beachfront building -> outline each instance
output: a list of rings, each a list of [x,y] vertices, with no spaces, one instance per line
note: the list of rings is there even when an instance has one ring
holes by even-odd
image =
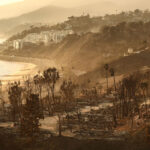
[[[13,43],[13,48],[17,50],[22,49],[23,45],[23,43],[22,39],[17,39],[19,40],[14,40]]]
[[[45,42],[43,43],[47,45],[48,44],[54,43],[58,43],[62,41],[67,35],[73,34],[73,31],[71,30],[53,30],[49,31],[40,32],[42,33],[40,34],[43,40],[41,41]]]
[[[35,44],[42,42],[46,45],[53,43],[58,43],[62,41],[67,35],[73,34],[73,31],[71,30],[53,30],[49,31],[44,31],[38,34],[39,33],[33,33],[26,36],[23,40],[25,42],[26,42],[37,43]]]
[[[36,33],[31,33],[27,35],[23,40],[23,42],[25,42],[36,43],[34,44],[41,42],[42,40],[42,36],[41,38],[40,34]]]
[[[31,47],[31,46],[33,47],[35,45],[40,45],[42,43],[47,46],[48,45],[50,45],[52,43],[58,43],[62,41],[66,36],[75,33],[71,30],[67,29],[65,30],[56,30],[44,31],[40,33],[31,33],[27,35],[27,36],[22,39],[14,40],[13,43],[13,48],[17,50],[20,49],[27,47]]]

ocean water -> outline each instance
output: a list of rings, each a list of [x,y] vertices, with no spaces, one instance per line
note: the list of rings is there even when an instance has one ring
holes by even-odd
[[[17,72],[18,72],[24,68],[24,64],[22,63],[14,62],[0,61],[0,79],[4,78],[3,77],[12,75],[16,73]]]

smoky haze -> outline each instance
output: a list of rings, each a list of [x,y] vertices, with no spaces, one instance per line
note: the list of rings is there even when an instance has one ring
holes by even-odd
[[[106,0],[64,0],[25,0],[22,2],[17,2],[12,4],[12,3],[8,5],[0,6],[0,18],[7,18],[19,16],[19,15],[30,12],[43,7],[46,6],[51,5],[60,7],[75,8],[79,8],[88,13],[92,13],[95,15],[100,15],[108,13],[112,13],[115,12],[116,8],[119,11],[123,11],[137,9],[135,8],[144,9],[148,9],[150,4],[150,1],[148,0]]]

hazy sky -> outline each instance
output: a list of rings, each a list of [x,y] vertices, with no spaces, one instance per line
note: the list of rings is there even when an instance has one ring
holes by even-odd
[[[122,1],[126,2],[131,0],[35,0],[37,1],[33,0],[0,0],[0,5],[5,5],[14,3],[24,1],[25,4],[27,2],[31,4],[34,2],[37,3],[43,3],[47,4],[47,3],[59,6],[69,7],[78,6],[91,3],[96,2],[101,2],[108,1],[117,3],[120,2],[118,3],[122,2],[120,3],[124,2]]]
[[[129,3],[137,5],[136,4],[136,3],[140,3],[140,2],[144,4],[144,2],[146,6],[148,1],[149,3],[149,0],[0,0],[0,5],[5,5],[14,3],[21,2],[25,4],[27,4],[27,3],[31,5],[35,4],[36,5],[45,5],[50,4],[59,6],[68,7],[75,7],[88,4],[92,3],[101,2],[110,2],[121,5],[127,4]]]
[[[0,5],[5,5],[17,2],[21,2],[25,0],[0,0]]]
[[[2,18],[6,18],[20,15],[28,12],[33,11],[40,8],[48,5],[52,5],[64,7],[78,7],[85,6],[89,4],[91,5],[92,9],[96,6],[98,8],[95,10],[100,9],[108,10],[109,11],[105,13],[113,12],[111,10],[115,11],[116,9],[119,11],[123,11],[137,9],[135,8],[144,9],[150,9],[150,0],[0,0],[0,19]],[[92,5],[92,3],[97,3],[94,5]],[[89,6],[88,7],[89,9]],[[85,7],[84,8],[85,10]]]
[[[47,2],[55,5],[68,6],[77,6],[81,4],[91,2],[89,1],[93,2],[93,0],[73,0],[75,1],[71,0],[46,0]],[[0,0],[0,5],[5,5],[14,3],[24,1],[28,1],[26,0]],[[37,0],[37,4],[39,1],[41,0]],[[100,0],[98,1],[102,1],[104,0]],[[32,2],[32,0],[31,0],[31,4]],[[97,1],[99,0],[95,0]]]

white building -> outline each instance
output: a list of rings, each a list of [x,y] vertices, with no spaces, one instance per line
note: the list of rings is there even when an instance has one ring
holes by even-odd
[[[57,30],[50,30],[52,31],[47,31],[41,32],[41,36],[43,40],[43,41],[45,44],[50,43],[54,42],[52,43],[58,43],[62,41],[67,35],[72,34],[73,34],[73,31],[71,30],[59,30],[61,31]]]
[[[137,52],[134,52],[133,48],[128,48],[127,52],[124,53],[124,57],[129,56],[136,53]]]
[[[23,40],[23,42],[27,42],[36,43],[40,42],[42,40],[42,36],[41,38],[40,34],[36,33],[30,33],[32,34],[28,34]]]
[[[17,50],[22,49],[23,45],[23,41],[20,39],[16,40],[14,40],[13,43],[13,48]]]
[[[39,33],[33,33],[28,35],[23,39],[25,43],[26,42],[37,43],[42,42],[46,45],[47,45],[51,43],[58,43],[62,41],[66,36],[75,33],[71,30],[52,30],[50,31],[44,31],[38,34]]]
[[[46,45],[48,45],[52,43],[58,43],[62,41],[66,36],[75,33],[71,30],[53,30],[49,31],[44,31],[40,33],[31,33],[29,34],[23,39],[14,40],[13,43],[14,50],[15,49],[22,49],[26,42],[27,43],[36,44],[40,44],[42,42]]]
[[[133,48],[128,48],[128,54],[133,54],[134,52]]]

